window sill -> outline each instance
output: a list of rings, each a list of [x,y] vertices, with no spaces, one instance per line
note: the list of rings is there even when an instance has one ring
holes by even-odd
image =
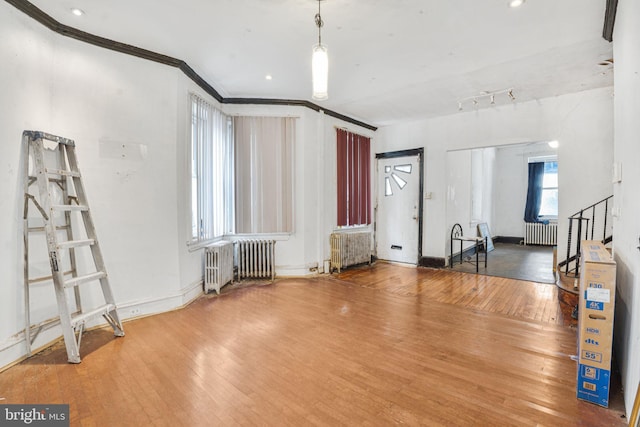
[[[224,238],[226,240],[235,241],[245,239],[266,240],[285,241],[290,239],[293,233],[259,233],[257,234],[241,234],[225,235]]]
[[[339,226],[334,228],[333,232],[343,232],[362,231],[367,231],[371,229],[371,225],[354,225],[352,226]]]
[[[540,219],[538,220],[544,221],[548,221],[552,223],[556,223],[558,222],[558,218],[556,217],[547,216],[543,216],[538,218]]]
[[[204,248],[214,243],[224,240],[234,242],[238,240],[246,239],[265,240],[286,241],[290,239],[293,233],[265,233],[261,234],[231,234],[203,241],[195,241],[187,242],[188,252],[194,252]]]
[[[204,248],[210,245],[219,241],[224,240],[223,238],[214,238],[216,239],[211,239],[203,241],[193,241],[187,242],[188,251],[190,252],[194,252]]]

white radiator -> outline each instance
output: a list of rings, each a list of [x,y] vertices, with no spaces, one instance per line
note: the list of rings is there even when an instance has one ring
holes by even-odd
[[[238,279],[255,278],[264,278],[275,279],[275,245],[276,241],[272,240],[237,240],[238,247],[237,250],[238,260],[237,258],[238,268]]]
[[[331,258],[330,272],[337,269],[339,273],[342,268],[358,264],[367,263],[371,264],[371,232],[367,231],[365,232],[339,233],[332,233],[330,236]]]
[[[539,223],[529,223],[525,222],[525,245],[557,245],[557,223],[551,223],[547,224]]]
[[[233,243],[228,241],[220,241],[205,248],[204,279],[204,290],[206,294],[214,289],[218,295],[222,287],[233,280]]]

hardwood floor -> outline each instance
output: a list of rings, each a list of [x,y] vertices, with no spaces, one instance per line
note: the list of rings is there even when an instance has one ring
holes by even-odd
[[[563,324],[552,286],[439,270],[408,268],[379,263],[372,268],[346,270],[340,276],[279,280],[271,285],[238,289],[218,297],[204,296],[184,309],[125,323],[126,338],[114,338],[108,330],[91,331],[82,339],[82,364],[67,365],[64,347],[61,343],[0,374],[0,403],[70,403],[71,425],[93,426],[315,425],[381,425],[530,426],[605,426],[626,425],[619,410],[605,409],[575,399],[575,330]]]
[[[505,278],[455,272],[445,269],[430,269],[403,267],[388,263],[378,262],[373,269],[365,268],[357,268],[345,271],[339,277],[343,280],[367,287],[383,290],[390,293],[407,296],[415,296],[449,304],[453,304],[469,308],[550,323],[569,324],[573,322],[565,316],[557,303],[557,287],[546,284],[514,280]]]

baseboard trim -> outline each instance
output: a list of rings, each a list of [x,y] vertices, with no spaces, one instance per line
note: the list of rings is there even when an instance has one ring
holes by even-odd
[[[422,257],[421,257],[418,264],[420,267],[441,268],[446,267],[446,259],[441,257],[430,257],[424,256]]]
[[[493,238],[494,243],[499,243],[518,244],[522,244],[524,241],[524,237],[503,236],[498,236]]]
[[[178,292],[169,295],[117,304],[119,314],[122,322],[175,310],[185,307],[203,294],[203,280],[197,280]],[[0,344],[0,372],[26,359],[27,355],[26,337],[23,330],[14,335]],[[57,318],[41,323],[42,330],[31,346],[33,355],[62,339],[62,331]],[[107,325],[101,318],[97,318],[87,324],[86,330],[90,330],[103,327]]]

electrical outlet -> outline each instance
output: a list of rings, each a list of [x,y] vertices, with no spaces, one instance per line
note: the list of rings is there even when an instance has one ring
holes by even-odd
[[[130,313],[132,316],[139,315],[140,313],[140,308],[132,308],[130,312]]]

